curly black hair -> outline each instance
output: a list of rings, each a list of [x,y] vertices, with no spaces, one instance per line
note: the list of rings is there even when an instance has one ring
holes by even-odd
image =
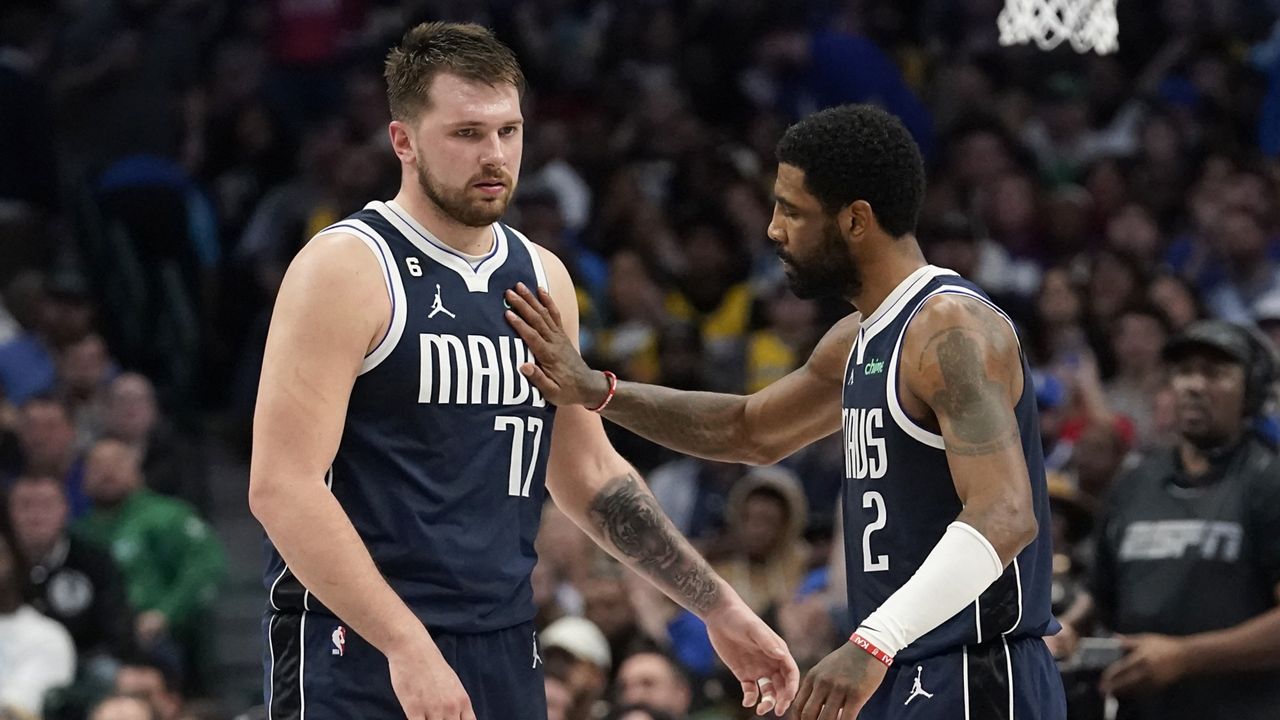
[[[804,118],[787,129],[775,149],[778,162],[795,166],[804,172],[806,189],[817,198],[827,213],[833,214],[860,198],[870,205],[881,227],[895,237],[914,232],[925,189],[924,165],[919,149],[908,131],[898,118],[875,106],[866,104],[849,104],[823,110]]]

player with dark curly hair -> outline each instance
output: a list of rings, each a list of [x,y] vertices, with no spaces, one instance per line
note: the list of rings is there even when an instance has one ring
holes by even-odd
[[[768,230],[794,291],[802,296],[840,295],[858,310],[832,327],[804,366],[752,396],[685,392],[623,381],[588,368],[566,337],[550,295],[520,286],[508,295],[511,321],[538,359],[521,370],[554,404],[598,407],[607,418],[653,441],[692,455],[728,462],[773,463],[832,432],[844,432],[844,513],[850,611],[858,629],[846,644],[811,668],[796,699],[794,718],[1066,718],[1062,682],[1042,636],[1058,631],[1050,609],[1051,550],[1047,490],[1032,380],[1012,322],[974,283],[926,262],[913,232],[925,189],[923,163],[910,134],[896,118],[870,105],[849,105],[818,112],[788,129],[779,144],[774,214]]]

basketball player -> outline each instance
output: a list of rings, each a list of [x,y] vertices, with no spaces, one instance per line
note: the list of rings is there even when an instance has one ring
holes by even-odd
[[[521,161],[523,76],[511,51],[479,26],[431,23],[411,29],[386,60],[392,146],[403,168],[401,190],[391,202],[375,202],[321,232],[296,256],[282,282],[268,337],[255,420],[249,503],[271,539],[268,569],[269,609],[264,620],[268,716],[278,719],[540,720],[547,717],[530,582],[538,524],[546,491],[597,542],[706,621],[710,637],[726,664],[743,682],[746,703],[782,714],[797,690],[800,677],[783,643],[676,533],[633,468],[612,449],[597,416],[578,406],[555,411],[517,370],[532,355],[504,320],[503,290],[521,282],[545,288],[564,305],[563,327],[576,333],[573,287],[562,262],[499,221],[515,189]]]
[[[610,400],[603,415],[654,441],[686,453],[717,460],[772,463],[840,429],[845,445],[844,520],[850,606],[858,632],[808,673],[795,702],[801,720],[852,718],[1066,718],[1062,683],[1041,636],[1058,630],[1050,612],[1050,549],[1047,494],[1032,381],[1010,320],[976,286],[950,271],[926,264],[913,233],[925,184],[918,149],[899,120],[872,106],[843,106],[814,114],[788,129],[777,147],[776,205],[769,230],[794,291],[803,298],[838,293],[859,310],[831,328],[803,367],[752,396],[684,392],[632,383],[619,383],[587,367],[568,341],[551,296],[520,286],[508,296],[516,313],[508,316],[538,360],[521,367],[548,399],[561,407]]]

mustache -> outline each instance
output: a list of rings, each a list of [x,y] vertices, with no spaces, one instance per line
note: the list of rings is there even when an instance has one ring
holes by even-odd
[[[469,181],[468,185],[473,185],[478,183],[491,182],[500,182],[509,186],[512,184],[512,177],[507,171],[499,169],[495,172],[487,172],[475,177]]]

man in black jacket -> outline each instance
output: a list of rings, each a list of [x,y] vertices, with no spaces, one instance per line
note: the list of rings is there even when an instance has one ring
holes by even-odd
[[[9,491],[9,511],[20,551],[30,567],[34,607],[64,625],[71,634],[81,663],[99,656],[119,658],[131,649],[132,613],[127,603],[124,587],[115,562],[106,551],[67,533],[68,505],[61,482],[51,476],[31,475],[17,478]]]
[[[1101,685],[1120,699],[1119,720],[1172,720],[1212,718],[1273,719],[1280,705],[1280,460],[1275,449],[1252,430],[1275,376],[1275,359],[1269,346],[1251,331],[1220,320],[1194,323],[1163,348],[1176,400],[1179,441],[1175,448],[1154,453],[1116,483],[1100,524],[1092,586],[1093,603],[1103,623],[1118,632],[1125,655],[1105,670]],[[1088,603],[1079,603],[1063,619],[1070,636],[1089,613]]]

